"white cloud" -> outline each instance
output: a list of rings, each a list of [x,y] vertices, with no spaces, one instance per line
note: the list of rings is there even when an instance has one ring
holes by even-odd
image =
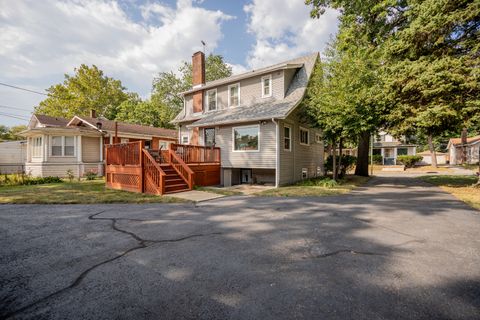
[[[248,54],[247,61],[249,67],[256,68],[316,51],[323,51],[327,42],[333,34],[337,31],[338,19],[338,12],[331,10],[327,10],[325,14],[319,19],[311,19],[309,12],[310,8],[305,5],[303,0],[255,0],[250,4],[244,6],[244,11],[249,15],[248,31],[256,37],[256,41],[252,49]]]
[[[201,49],[200,40],[205,40],[213,50],[222,38],[221,26],[222,22],[234,18],[219,11],[213,11],[194,6],[200,1],[178,0],[175,8],[158,3],[148,3],[141,8],[141,21],[134,21],[116,1],[90,0],[44,1],[0,0],[0,68],[2,81],[30,87],[35,86],[38,91],[62,80],[64,73],[72,73],[74,68],[82,63],[98,65],[107,75],[120,79],[130,89],[146,95],[150,89],[153,76],[160,71],[176,70],[183,60],[190,60],[192,52]],[[1,97],[0,103],[15,103],[15,97]]]

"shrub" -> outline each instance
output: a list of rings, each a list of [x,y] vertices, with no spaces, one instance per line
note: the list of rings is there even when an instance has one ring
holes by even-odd
[[[416,163],[422,160],[423,157],[422,156],[406,155],[402,155],[397,157],[397,161],[401,163],[407,167],[407,168],[411,168],[414,167],[415,163]]]
[[[74,178],[74,174],[72,170],[70,169],[69,168],[66,172],[67,178],[68,178],[70,182],[72,182]]]
[[[356,163],[357,159],[355,156],[347,155],[343,155],[341,161],[341,166],[339,172],[339,177],[343,177],[346,173],[348,171],[352,169]],[[326,171],[329,172],[327,171],[333,172],[333,157],[331,154],[330,157],[329,155],[325,164]],[[338,166],[339,157],[337,154],[336,158],[336,162]]]
[[[87,171],[84,175],[86,178],[86,180],[94,180],[97,176],[97,172],[94,171],[94,170],[91,170]]]
[[[34,178],[30,175],[22,174],[12,174],[8,175],[2,175],[0,178],[0,185],[8,186],[25,185],[34,185],[41,184],[56,183],[60,183],[64,181],[57,177],[43,177]]]
[[[371,156],[373,157],[373,164],[380,165],[384,164],[383,163],[383,159],[382,155],[378,155],[379,154]],[[369,156],[369,163],[370,163],[372,159]]]

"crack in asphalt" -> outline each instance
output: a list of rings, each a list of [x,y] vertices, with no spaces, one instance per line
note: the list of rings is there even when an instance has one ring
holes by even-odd
[[[87,216],[89,220],[100,221],[111,221],[111,228],[116,231],[127,235],[134,239],[138,244],[109,259],[100,262],[88,268],[79,274],[71,284],[31,303],[11,312],[1,315],[5,319],[13,317],[55,296],[57,296],[68,290],[72,289],[78,286],[90,272],[101,266],[109,263],[121,258],[130,253],[137,250],[146,248],[153,244],[170,243],[178,242],[194,238],[203,237],[213,235],[220,235],[224,233],[220,232],[201,233],[184,236],[179,238],[155,240],[145,239],[132,232],[120,228],[116,225],[118,220],[126,220],[137,221],[134,219],[116,218],[104,217],[96,217],[107,210],[105,210]],[[149,221],[147,220],[139,220],[142,221]]]
[[[310,257],[315,258],[325,258],[343,253],[349,253],[355,255],[359,255],[378,256],[386,256],[387,254],[375,252],[363,251],[359,251],[348,249],[341,249],[343,250],[338,250],[318,255],[313,255]]]

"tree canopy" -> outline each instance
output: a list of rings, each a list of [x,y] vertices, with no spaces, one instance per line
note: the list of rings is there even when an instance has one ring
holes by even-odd
[[[0,141],[9,141],[22,140],[25,138],[21,136],[20,137],[19,133],[27,129],[27,126],[23,125],[19,125],[10,127],[8,127],[4,125],[0,125]]]
[[[92,109],[96,110],[97,114],[111,120],[115,119],[117,111],[119,105],[128,98],[127,94],[120,80],[116,80],[106,76],[96,65],[89,66],[82,64],[79,68],[75,68],[73,76],[65,74],[65,79],[63,83],[54,85],[47,89],[49,97],[44,100],[35,108],[35,112],[49,115],[69,118],[75,115],[88,115]]]

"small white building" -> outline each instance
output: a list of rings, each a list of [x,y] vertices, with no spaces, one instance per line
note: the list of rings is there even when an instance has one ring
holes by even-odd
[[[461,138],[450,138],[447,148],[449,153],[450,160],[450,164],[456,165],[463,163],[462,154],[462,148],[465,148],[466,154],[466,164],[475,164],[479,162],[480,154],[480,135],[475,136],[467,138],[467,142],[464,146],[462,143]]]
[[[420,165],[431,165],[432,163],[432,156],[430,152],[431,151],[424,151],[419,153],[416,155],[422,156],[422,160],[416,164]],[[447,164],[448,160],[448,153],[436,152],[436,156],[437,164],[440,165]]]

